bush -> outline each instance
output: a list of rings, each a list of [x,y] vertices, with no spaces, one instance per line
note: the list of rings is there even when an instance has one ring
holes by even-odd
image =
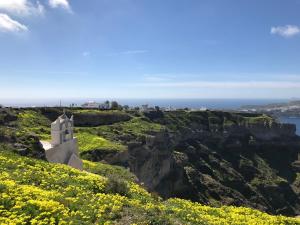
[[[123,196],[128,196],[129,192],[130,188],[129,190],[128,182],[113,174],[111,174],[107,176],[108,179],[107,184],[105,188],[105,192],[108,193],[115,193],[119,194]]]

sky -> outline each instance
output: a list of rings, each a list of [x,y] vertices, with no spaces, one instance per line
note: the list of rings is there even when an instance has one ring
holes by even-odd
[[[87,98],[243,98],[282,98],[300,98],[300,0],[158,0],[0,0],[0,99]]]

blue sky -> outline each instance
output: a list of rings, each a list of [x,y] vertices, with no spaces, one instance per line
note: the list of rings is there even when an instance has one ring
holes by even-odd
[[[214,98],[300,98],[300,0],[184,0],[29,0],[0,0],[0,99],[15,98],[23,99],[42,98]]]

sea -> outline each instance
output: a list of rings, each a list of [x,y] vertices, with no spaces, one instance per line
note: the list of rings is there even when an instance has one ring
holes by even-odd
[[[181,108],[187,108],[198,109],[202,108],[224,110],[234,110],[238,109],[243,106],[248,105],[262,105],[274,103],[281,103],[288,102],[294,99],[115,99],[93,98],[86,99],[82,98],[71,98],[69,99],[14,99],[0,99],[0,104],[9,107],[32,107],[55,106],[69,106],[72,104],[79,106],[84,103],[89,101],[102,102],[106,100],[112,101],[116,101],[122,105],[127,105],[132,107],[144,105],[164,107],[176,109]],[[283,123],[288,123],[295,124],[297,128],[297,134],[300,135],[300,117],[282,117],[278,119]]]
[[[299,137],[300,135],[300,117],[280,117],[279,120],[281,123],[295,124],[296,126],[296,133]]]
[[[232,109],[237,109],[245,105],[261,105],[273,103],[278,103],[290,101],[287,99],[111,99],[97,98],[81,99],[77,98],[63,99],[0,99],[0,104],[11,107],[30,107],[53,106],[68,106],[72,104],[79,106],[84,103],[89,101],[102,102],[106,100],[113,101],[117,101],[119,104],[133,106],[139,106],[147,104],[150,106],[168,107],[177,108],[192,108],[225,109],[229,110]]]

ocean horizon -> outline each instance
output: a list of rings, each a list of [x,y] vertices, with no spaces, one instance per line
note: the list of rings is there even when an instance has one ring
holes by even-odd
[[[177,108],[194,108],[221,109],[234,110],[246,105],[262,105],[274,103],[279,103],[291,101],[293,99],[122,99],[114,98],[116,99],[93,98],[71,98],[69,99],[5,99],[0,99],[0,104],[7,107],[47,107],[62,106],[67,107],[73,104],[80,106],[84,103],[89,101],[102,102],[106,100],[112,101],[116,101],[122,105],[127,105],[131,107],[139,106],[147,104],[150,106],[168,107]]]

